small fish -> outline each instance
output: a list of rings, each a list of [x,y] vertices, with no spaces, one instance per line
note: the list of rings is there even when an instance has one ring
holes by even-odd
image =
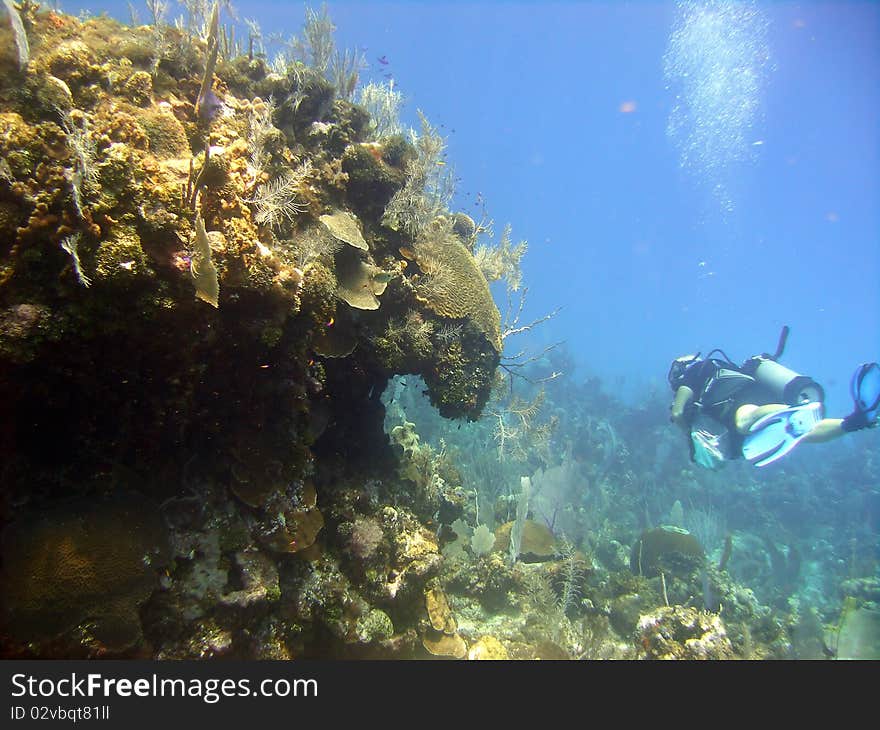
[[[387,65],[390,63],[389,62],[385,55],[382,56],[377,58],[378,62],[383,65]]]
[[[329,321],[326,324],[327,327],[332,327],[335,323],[335,318],[333,317],[331,317]]]

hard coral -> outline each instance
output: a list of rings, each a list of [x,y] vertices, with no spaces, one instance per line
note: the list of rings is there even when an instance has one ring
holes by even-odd
[[[382,286],[374,282],[377,272],[376,267],[363,260],[353,248],[346,246],[338,252],[335,258],[335,269],[339,287],[336,294],[351,307],[361,310],[377,310],[380,306],[380,302],[376,295],[376,291]]]
[[[453,319],[470,319],[498,353],[501,350],[500,314],[495,304],[487,283],[472,255],[452,230],[442,225],[435,225],[413,243],[412,249],[416,263],[427,278],[416,287],[417,296],[434,312],[441,317]]]
[[[115,226],[109,238],[100,244],[95,254],[95,279],[123,285],[127,285],[137,278],[152,275],[146,255],[143,250],[140,237],[134,227],[129,225]]]
[[[337,210],[332,213],[320,216],[319,220],[336,240],[367,252],[369,248],[361,232],[357,218],[348,212],[341,210]]]
[[[442,561],[437,541],[434,535],[417,521],[413,515],[405,510],[386,507],[382,513],[382,523],[384,532],[391,537],[392,549],[392,569],[388,576],[386,587],[387,597],[392,598],[406,594],[412,595],[439,571]]]
[[[159,160],[189,157],[191,153],[190,145],[183,126],[170,110],[164,107],[143,109],[138,121],[149,139],[150,150]]]
[[[663,526],[645,531],[634,544],[631,552],[630,567],[633,573],[650,577],[658,576],[663,569],[670,572],[686,573],[691,568],[702,563],[704,552],[698,540],[684,529],[667,526]]]
[[[646,657],[656,659],[716,660],[733,658],[733,650],[724,625],[719,615],[699,611],[693,607],[673,606],[659,608],[655,612],[641,616],[638,623],[639,641]]]
[[[459,659],[465,658],[467,651],[467,644],[457,631],[457,623],[450,608],[445,594],[436,579],[429,586],[425,591],[425,605],[428,621],[423,627],[422,643],[424,647],[429,653],[439,656],[447,656]]]
[[[416,489],[397,481],[395,456],[383,430],[380,394],[390,374],[419,372],[443,415],[479,415],[498,362],[498,334],[487,299],[465,310],[441,341],[444,315],[416,301],[417,287],[441,276],[427,261],[402,262],[397,251],[409,241],[380,223],[386,203],[403,184],[406,164],[416,153],[402,136],[366,146],[366,112],[338,99],[320,72],[297,63],[286,75],[273,74],[264,60],[239,58],[219,63],[212,86],[225,108],[208,126],[195,111],[205,63],[205,42],[169,26],[128,28],[106,17],[87,21],[41,12],[28,29],[35,43],[26,75],[0,74],[0,366],[0,398],[12,413],[3,442],[4,500],[63,499],[97,479],[109,490],[122,473],[136,489],[191,516],[193,524],[175,533],[177,568],[162,578],[165,590],[145,602],[154,576],[133,559],[118,524],[142,524],[127,513],[114,521],[101,503],[53,509],[54,521],[9,527],[6,534],[38,555],[84,544],[104,595],[102,602],[65,579],[56,582],[65,592],[53,609],[53,583],[4,590],[8,637],[33,642],[37,653],[60,635],[71,653],[131,647],[139,641],[138,609],[157,656],[291,656],[298,627],[286,629],[278,592],[297,596],[340,644],[371,642],[383,652],[395,627],[397,646],[416,646],[413,607],[442,563],[432,519],[455,520],[466,504],[461,478],[427,447],[409,467]],[[334,485],[349,475],[387,476],[399,508],[338,510]],[[297,168],[297,213],[274,226],[258,224],[257,189]],[[27,555],[10,542],[3,581],[26,583]],[[217,289],[200,291],[217,309],[196,300],[192,269],[207,271],[207,250],[216,269]],[[471,256],[453,252],[462,262],[451,282],[471,300],[486,284],[467,280]],[[304,571],[288,584],[293,567],[318,565],[315,587]],[[105,535],[114,547],[99,557],[89,541]],[[107,518],[108,524],[82,535],[79,525]],[[103,561],[122,560],[113,582]],[[205,224],[205,236],[194,235],[198,220]],[[264,134],[252,133],[261,114]]]
[[[373,155],[369,146],[362,144],[349,146],[342,157],[342,171],[348,175],[348,184],[346,190],[347,202],[360,215],[374,220],[380,218],[391,198],[404,184],[404,173],[402,169],[387,164]]]
[[[100,71],[98,67],[98,60],[92,49],[83,41],[77,39],[64,42],[55,47],[50,49],[46,55],[39,57],[34,70],[38,73],[43,70],[67,83],[76,98],[82,91],[86,87],[100,82]]]
[[[149,73],[142,71],[137,71],[130,76],[125,83],[123,90],[124,95],[131,101],[139,106],[146,106],[150,104],[153,91],[152,78]]]
[[[469,648],[467,656],[468,660],[508,660],[510,657],[504,645],[496,638],[490,635],[486,635],[479,638],[479,640]]]
[[[541,562],[553,559],[557,551],[556,540],[551,531],[544,524],[530,520],[525,520],[519,555],[524,562]],[[514,523],[509,522],[498,527],[495,534],[494,550],[506,554],[509,547],[511,530]]]
[[[87,642],[81,637],[90,635],[93,650],[123,652],[142,640],[138,609],[158,585],[158,571],[167,554],[167,537],[156,506],[143,498],[133,494],[93,502],[85,501],[35,517],[26,517],[7,527],[2,536],[4,558],[0,583],[3,626],[15,641],[36,644],[62,636],[68,637],[68,652],[78,654],[86,648],[76,644]],[[76,637],[73,630],[87,623],[86,633]]]
[[[367,560],[373,555],[384,537],[382,529],[376,520],[359,516],[352,525],[349,546],[353,555],[362,560]]]

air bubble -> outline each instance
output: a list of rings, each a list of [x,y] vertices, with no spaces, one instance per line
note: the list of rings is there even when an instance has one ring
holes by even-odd
[[[762,97],[772,68],[768,40],[769,21],[753,2],[732,2],[728,0],[691,1],[677,2],[677,14],[664,57],[664,73],[668,88],[675,96],[667,124],[667,135],[677,149],[681,166],[695,175],[712,191],[723,211],[729,212],[735,207],[729,191],[729,177],[738,165],[753,161],[758,149],[752,142],[757,136],[756,129],[762,121]]]

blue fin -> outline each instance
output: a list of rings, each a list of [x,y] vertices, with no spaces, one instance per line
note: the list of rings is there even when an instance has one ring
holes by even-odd
[[[875,421],[880,413],[880,366],[876,363],[864,363],[858,367],[853,376],[851,383],[851,393],[857,409],[865,414],[869,421]]]
[[[760,418],[751,426],[742,446],[742,455],[756,466],[761,467],[773,462],[789,453],[823,417],[824,408],[821,402],[812,402],[780,410]]]

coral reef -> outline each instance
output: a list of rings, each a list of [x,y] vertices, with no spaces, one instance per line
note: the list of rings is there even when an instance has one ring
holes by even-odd
[[[694,660],[727,659],[733,658],[733,652],[723,624],[718,615],[702,613],[695,609],[676,606],[661,608],[655,612],[644,615],[639,619],[638,628],[641,643],[647,658],[658,659],[689,659]]]
[[[357,55],[334,53],[330,18],[309,10],[302,39],[274,61],[231,46],[216,12],[199,29],[154,18],[151,26],[129,27],[106,17],[83,20],[25,3],[0,43],[0,518],[0,653],[5,657],[225,658],[650,659],[803,658],[877,656],[877,462],[870,454],[845,498],[835,491],[829,463],[815,463],[809,479],[795,470],[772,475],[772,490],[741,471],[699,476],[669,436],[667,404],[655,393],[634,406],[622,403],[593,377],[576,382],[571,354],[553,344],[537,355],[504,355],[508,337],[532,329],[518,320],[525,304],[521,262],[527,243],[512,244],[509,225],[494,249],[483,244],[492,224],[449,209],[453,179],[442,160],[444,141],[421,113],[421,133],[406,133],[396,117],[401,100],[393,85],[367,87],[356,105]],[[502,280],[521,297],[503,321],[489,285]]]
[[[439,545],[422,523],[449,490],[428,479],[411,515],[405,508],[343,519],[337,495],[391,471],[397,459],[382,428],[381,390],[398,373],[436,374],[428,390],[448,417],[477,419],[486,402],[499,359],[497,310],[468,251],[456,255],[457,285],[484,287],[481,303],[458,312],[426,306],[419,294],[420,268],[398,252],[418,246],[408,235],[383,225],[384,206],[405,183],[404,167],[417,151],[403,136],[378,138],[368,112],[350,102],[352,76],[291,61],[281,74],[260,58],[244,58],[218,46],[218,14],[207,24],[208,38],[181,25],[126,26],[106,16],[82,20],[31,5],[24,23],[30,43],[28,58],[4,53],[0,61],[0,398],[6,407],[0,452],[4,465],[4,505],[23,505],[33,512],[62,510],[55,524],[22,525],[2,515],[4,537],[18,545],[3,562],[10,651],[28,641],[32,651],[75,655],[150,650],[157,656],[246,656],[257,652],[257,634],[272,638],[271,656],[310,651],[304,636],[321,622],[342,643],[379,644],[416,627],[415,611],[404,607],[439,568]],[[162,507],[156,519],[169,524],[175,560],[159,586],[133,557],[149,548],[110,532],[87,533],[123,561],[116,567],[101,561],[80,531],[83,520],[112,519],[99,495],[116,493],[120,485]],[[94,586],[77,566],[59,586],[70,596],[66,604],[22,584],[39,548],[52,563],[79,557],[95,567]],[[400,321],[421,330],[418,347],[399,339],[392,357],[386,332]],[[429,336],[451,316],[468,328],[440,343]],[[293,610],[301,627],[280,629],[282,614]],[[92,604],[99,593],[107,593],[106,611]],[[133,616],[143,609],[145,641]],[[393,487],[405,493],[412,485],[402,476]],[[357,612],[342,607],[359,594]],[[91,506],[62,508],[72,498]]]

